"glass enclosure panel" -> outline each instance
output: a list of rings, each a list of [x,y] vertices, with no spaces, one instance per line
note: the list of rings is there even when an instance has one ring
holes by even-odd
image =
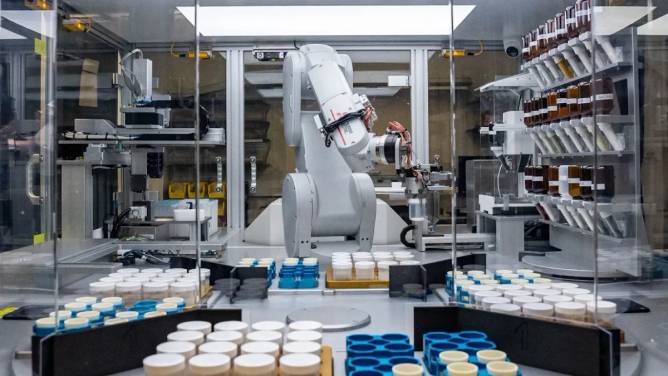
[[[55,74],[56,65],[57,15],[54,4],[41,8],[32,7],[20,2],[2,0],[0,4],[0,306],[18,307],[28,304],[37,305],[40,316],[46,316],[55,309],[56,269],[55,265],[56,241],[54,223],[56,206],[55,163]],[[3,337],[15,337],[19,334],[17,326],[1,330],[9,334]],[[26,335],[30,333],[30,324],[19,327]]]

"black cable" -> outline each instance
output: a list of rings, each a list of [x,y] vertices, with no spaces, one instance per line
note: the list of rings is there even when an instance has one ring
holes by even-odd
[[[415,229],[415,225],[411,224],[403,228],[400,234],[400,240],[403,245],[409,248],[415,248],[415,243],[412,243],[408,241],[406,237],[409,232],[414,230]]]

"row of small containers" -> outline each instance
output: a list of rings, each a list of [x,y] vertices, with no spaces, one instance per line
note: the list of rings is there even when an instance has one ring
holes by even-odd
[[[508,358],[504,352],[495,350],[497,345],[488,339],[486,334],[478,331],[462,331],[460,332],[431,332],[424,335],[423,340],[423,357],[419,360],[414,354],[414,348],[407,335],[400,333],[389,333],[377,335],[365,334],[356,334],[346,337],[346,346],[347,358],[345,364],[346,374],[352,376],[386,376],[399,374],[395,366],[404,364],[423,365],[427,372],[432,375],[447,375],[451,376],[472,374],[477,375],[522,375],[516,364],[508,362]],[[425,373],[420,368],[414,367],[415,376]],[[451,363],[458,363],[452,367]],[[402,372],[401,375],[410,375]]]
[[[277,287],[287,289],[316,288],[319,284],[319,264],[317,258],[287,258],[283,263],[279,272],[279,283]]]

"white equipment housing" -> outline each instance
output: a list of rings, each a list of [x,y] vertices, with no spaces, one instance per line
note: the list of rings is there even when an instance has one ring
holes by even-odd
[[[373,240],[376,209],[376,200],[373,182],[367,173],[376,162],[395,163],[399,150],[399,140],[395,137],[376,137],[368,131],[360,115],[365,109],[368,98],[352,93],[352,64],[348,55],[341,55],[327,45],[310,44],[287,54],[283,65],[284,92],[283,107],[286,144],[297,148],[297,172],[288,174],[283,182],[282,199],[285,244],[288,255],[297,257],[309,254],[315,237],[342,236],[354,241],[358,250],[370,250]],[[302,99],[315,99],[321,111],[301,111]]]

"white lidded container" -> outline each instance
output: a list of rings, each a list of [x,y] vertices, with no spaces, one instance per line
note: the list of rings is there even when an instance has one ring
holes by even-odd
[[[573,301],[584,303],[586,304],[587,303],[594,300],[594,295],[592,294],[584,294],[580,295],[577,295],[573,296]],[[602,300],[602,297],[598,295],[597,300]]]
[[[56,327],[56,321],[55,317],[46,317],[35,320],[35,326],[36,328],[45,329],[55,329]]]
[[[165,274],[180,276],[187,274],[187,269],[181,268],[169,268],[164,271],[164,275]]]
[[[105,282],[116,283],[121,282],[125,279],[124,278],[123,276],[107,276],[99,279],[99,282]]]
[[[283,354],[300,353],[308,353],[319,356],[321,355],[321,351],[322,345],[316,342],[290,342],[285,344],[284,343],[282,350]]]
[[[57,312],[58,314],[58,321],[62,323],[63,322],[67,319],[71,318],[73,314],[72,311],[66,310],[60,310]],[[50,312],[49,315],[49,317],[55,317],[56,315],[56,312]]]
[[[505,361],[507,358],[507,354],[502,351],[494,349],[488,349],[484,350],[476,351],[476,357],[480,363],[486,364],[493,361]]]
[[[276,359],[280,354],[280,347],[278,343],[272,342],[248,342],[240,346],[240,350],[241,354],[264,354],[269,355]]]
[[[129,321],[137,320],[139,315],[137,311],[118,311],[120,312],[116,312],[115,317],[117,318],[121,318],[125,319]]]
[[[76,317],[81,318],[85,318],[89,320],[89,322],[94,322],[100,320],[101,317],[100,312],[96,311],[82,311],[84,312],[79,312]]]
[[[143,268],[145,269],[141,269],[140,272],[142,274],[160,274],[164,272],[164,269],[160,268]]]
[[[392,376],[420,376],[424,375],[424,370],[422,366],[418,364],[406,363],[402,363],[392,366]]]
[[[79,297],[75,298],[75,302],[78,302],[86,304],[89,309],[92,305],[93,304],[98,302],[98,298],[94,296],[81,296],[83,297]]]
[[[214,342],[206,342],[198,347],[198,351],[200,354],[207,353],[213,353],[224,354],[232,358],[236,357],[238,354],[238,346],[236,343],[228,342],[220,342],[216,341]]]
[[[559,282],[557,283],[552,283],[552,288],[555,289],[562,291],[562,290],[569,289],[577,288],[580,286],[574,283]]]
[[[226,376],[230,374],[231,364],[231,359],[229,356],[222,354],[200,354],[191,358],[188,363],[189,376]]]
[[[177,279],[178,278],[174,275],[169,275],[161,274],[151,278],[151,282],[157,282],[169,284],[174,283]]]
[[[526,303],[522,306],[522,310],[524,314],[529,315],[549,317],[553,317],[554,311],[553,307],[551,304],[536,302],[534,303]]]
[[[238,345],[244,343],[244,337],[243,333],[234,331],[214,331],[206,336],[206,340],[209,342],[229,342],[234,343]]]
[[[113,304],[115,309],[117,309],[123,306],[124,302],[123,303],[123,298],[118,296],[114,296],[112,297],[108,297],[100,299],[102,303],[109,303]]]
[[[332,265],[333,277],[334,280],[352,280],[352,274],[353,266],[352,262],[348,261],[333,261]]]
[[[463,362],[455,362],[447,364],[447,376],[478,376],[478,368],[475,364]]]
[[[533,291],[533,295],[542,299],[547,296],[550,296],[561,295],[560,292],[562,291],[555,289],[546,289],[544,290],[537,290]]]
[[[270,355],[262,354],[245,354],[237,357],[233,360],[233,374],[241,376],[274,376],[276,365],[276,359]]]
[[[124,303],[128,306],[131,306],[138,301],[142,299],[142,286],[140,282],[125,280],[127,281],[116,283],[116,294],[123,299]]]
[[[591,292],[590,290],[581,288],[575,288],[571,289],[563,289],[562,291],[562,295],[573,297],[580,295],[590,294]]]
[[[377,260],[378,274],[378,279],[386,281],[389,280],[389,270],[391,265],[396,265],[400,264],[396,261],[388,260],[383,260],[381,261]]]
[[[542,299],[544,303],[552,304],[553,305],[562,302],[568,302],[572,301],[572,298],[568,296],[562,295],[547,295],[549,296],[544,296]]]
[[[495,287],[491,285],[480,285],[472,284],[467,286],[466,290],[468,290],[470,303],[476,303],[475,298],[475,293],[483,291],[494,291]]]
[[[178,306],[174,303],[160,303],[155,306],[156,311],[161,311],[167,313],[174,313],[178,311]]]
[[[64,306],[65,310],[69,311],[74,315],[79,312],[81,312],[87,310],[88,306],[86,303],[80,302],[69,302],[71,303],[66,303]]]
[[[225,321],[214,324],[214,331],[234,331],[239,332],[245,335],[249,329],[249,325],[242,321],[231,320],[229,321]]]
[[[521,296],[532,296],[532,292],[527,290],[508,290],[504,292],[504,297],[510,298],[511,300],[516,297]]]
[[[177,325],[177,330],[182,331],[197,331],[201,332],[206,335],[212,332],[212,323],[205,321],[194,320],[196,321],[190,321],[182,322]]]
[[[196,301],[197,293],[197,286],[195,282],[189,281],[181,281],[170,284],[170,295],[179,297],[183,298],[186,306],[194,305]]]
[[[504,361],[494,361],[487,363],[486,367],[487,371],[490,376],[515,376],[518,374],[519,368],[515,363]]]
[[[287,342],[313,342],[322,343],[322,333],[315,331],[310,331],[307,330],[303,331],[295,331],[288,333],[287,338]]]
[[[106,277],[112,278],[124,280],[132,276],[132,274],[123,273],[115,272],[116,273],[111,273]]]
[[[483,285],[500,285],[500,284],[499,280],[491,279],[479,279],[480,284]]]
[[[115,296],[115,282],[105,282],[99,281],[97,282],[91,282],[89,285],[89,293],[94,296],[102,298],[102,297],[106,297]]]
[[[99,303],[92,304],[91,309],[99,312],[104,315],[110,316],[111,315],[115,312],[114,306],[112,303],[104,302],[99,302]]]
[[[270,321],[261,321],[253,323],[251,327],[253,331],[273,331],[284,332],[286,326],[283,322],[279,321],[274,321],[268,320]]]
[[[320,357],[312,354],[289,354],[282,356],[279,360],[279,371],[282,376],[318,376],[320,373],[320,365],[321,361]]]
[[[476,291],[473,298],[473,303],[477,306],[481,308],[482,308],[482,302],[485,298],[490,297],[502,297],[502,293],[498,291]]]
[[[495,289],[503,293],[510,290],[521,290],[522,288],[522,286],[514,284],[500,284],[495,286]]]
[[[168,283],[164,282],[156,281],[151,282],[143,282],[142,288],[143,290],[143,299],[156,300],[160,301],[165,298],[169,295],[169,287]]]
[[[482,308],[488,310],[494,305],[501,304],[510,304],[511,300],[507,298],[503,297],[487,297],[482,300]]]
[[[186,300],[181,297],[175,296],[171,296],[163,299],[162,298],[162,302],[165,303],[172,303],[178,306],[179,305],[184,305]]]
[[[373,257],[374,261],[379,262],[388,261],[392,261],[394,260],[394,256],[392,254],[388,253],[376,254],[374,252]]]
[[[179,354],[183,356],[188,359],[196,354],[196,346],[194,343],[185,341],[168,341],[157,345],[156,350],[157,353],[162,353]]]
[[[356,261],[355,264],[355,279],[360,280],[373,280],[375,276],[375,263],[371,261]]]
[[[552,280],[548,278],[541,277],[539,278],[533,278],[533,283],[536,284],[550,284],[551,286]]]
[[[594,322],[594,315],[599,322],[612,326],[617,309],[616,303],[608,301],[600,300],[596,303],[592,300],[586,303],[587,317],[588,320]]]
[[[64,329],[81,329],[89,327],[90,324],[88,319],[86,318],[74,317],[76,318],[71,318],[64,321]]]
[[[533,284],[528,284],[524,286],[523,285],[523,289],[533,292],[539,290],[550,290],[551,288],[551,284],[547,283],[531,283]]]
[[[186,367],[186,360],[184,356],[177,354],[155,354],[144,358],[143,363],[144,375],[149,376],[181,376],[185,375]]]
[[[525,279],[517,278],[513,278],[515,279],[511,279],[510,283],[516,285],[524,286],[525,285],[529,284],[529,280]]]
[[[494,304],[490,306],[490,311],[500,313],[513,314],[517,314],[521,313],[521,307],[515,304],[509,303],[503,303],[501,304]]]
[[[283,333],[278,331],[256,331],[246,334],[246,342],[273,342],[280,346],[283,342]]]
[[[521,306],[528,303],[539,303],[543,300],[539,298],[534,296],[528,295],[526,296],[516,296],[512,298],[512,303]]]
[[[586,306],[584,303],[574,302],[559,302],[554,305],[555,309],[555,316],[559,318],[580,321],[584,321],[586,316]]]
[[[468,353],[462,351],[454,350],[447,350],[439,353],[439,358],[443,364],[447,365],[447,364],[459,362],[468,362],[469,358]]]
[[[125,279],[125,282],[137,282],[141,284],[146,283],[144,282],[148,282],[153,278],[149,275],[146,275],[138,274],[131,277]]]
[[[315,331],[322,332],[322,328],[323,326],[321,322],[309,320],[303,320],[301,321],[295,321],[289,324],[288,327],[290,331]]]
[[[167,335],[167,341],[186,342],[191,342],[197,346],[204,343],[204,333],[197,331],[175,331]]]
[[[143,318],[145,319],[159,317],[166,316],[167,313],[163,311],[151,311],[144,313],[144,314]]]

